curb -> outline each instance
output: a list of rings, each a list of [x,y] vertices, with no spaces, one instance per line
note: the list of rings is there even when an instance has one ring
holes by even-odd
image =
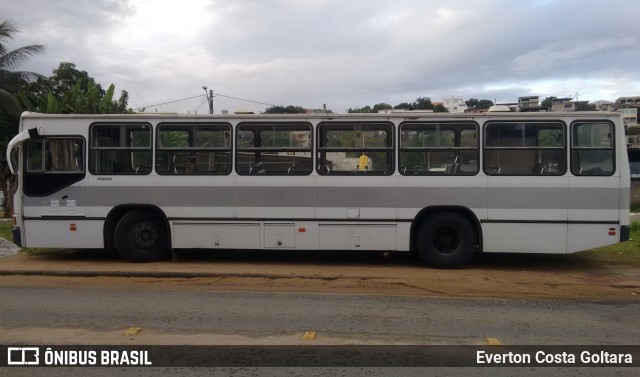
[[[354,276],[315,276],[293,275],[259,274],[229,273],[186,272],[144,272],[130,271],[126,272],[112,271],[61,271],[51,270],[47,271],[21,270],[0,270],[0,276],[10,276],[14,275],[29,276],[45,276],[68,277],[121,277],[152,278],[185,278],[189,279],[200,278],[261,278],[273,280],[280,279],[300,279],[313,280],[334,281],[340,279],[357,279],[362,280],[385,279],[378,277]]]

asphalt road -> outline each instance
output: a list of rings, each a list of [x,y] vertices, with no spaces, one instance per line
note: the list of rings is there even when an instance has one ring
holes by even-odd
[[[550,300],[452,299],[436,298],[280,293],[218,292],[211,286],[191,286],[187,289],[167,290],[150,289],[153,284],[141,283],[138,287],[112,288],[105,286],[57,286],[49,281],[49,287],[0,286],[2,322],[1,343],[21,341],[29,328],[50,329],[77,329],[101,335],[95,340],[88,335],[79,339],[69,338],[71,343],[99,343],[110,333],[121,335],[129,327],[139,327],[144,330],[138,339],[154,344],[169,336],[197,341],[200,336],[208,342],[226,344],[230,338],[239,343],[297,344],[305,331],[317,332],[317,343],[448,344],[484,344],[487,337],[500,339],[503,344],[635,344],[640,338],[640,327],[631,324],[640,323],[640,305],[637,301],[589,302]],[[46,331],[39,331],[43,341],[61,340],[60,335],[48,340]]]
[[[21,285],[18,281],[0,280],[0,344],[263,344],[267,345],[298,344],[433,344],[484,345],[492,337],[505,345],[526,344],[600,344],[604,345],[637,344],[640,337],[640,305],[637,301],[589,302],[554,300],[512,299],[460,299],[322,294],[235,292],[220,292],[210,285],[174,284],[172,289],[160,289],[147,281],[116,288],[105,284],[83,284],[84,280],[60,277],[46,279],[46,284]],[[158,370],[154,368],[137,371],[149,375],[168,373],[182,375],[299,375],[399,375],[397,370],[387,368],[367,369],[358,368],[308,369],[301,372],[291,368],[259,369],[236,368],[197,370],[187,368],[175,370]],[[513,369],[441,369],[403,368],[401,375],[425,375],[425,371],[438,374],[463,375],[548,375],[551,370],[543,368]],[[553,374],[596,376],[638,374],[633,368],[577,368]],[[83,375],[88,370],[58,368],[45,371],[58,376]],[[113,375],[117,370],[97,369],[92,375]],[[11,375],[31,375],[27,369],[11,369]],[[315,332],[315,340],[302,339],[305,332]],[[141,328],[137,334],[126,334],[127,329]],[[119,370],[126,374],[132,370]]]

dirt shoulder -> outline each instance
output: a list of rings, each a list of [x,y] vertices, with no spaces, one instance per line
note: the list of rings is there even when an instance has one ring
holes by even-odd
[[[179,260],[143,264],[127,263],[104,251],[83,250],[37,253],[20,252],[16,255],[0,257],[0,285],[41,285],[104,286],[110,288],[177,289],[245,290],[252,291],[327,293],[484,298],[537,298],[603,300],[640,300],[640,268],[625,263],[625,259],[594,257],[591,252],[560,256],[538,255],[484,255],[467,268],[456,270],[439,270],[426,267],[407,253],[345,253],[317,252],[225,251],[203,252],[182,256]]]

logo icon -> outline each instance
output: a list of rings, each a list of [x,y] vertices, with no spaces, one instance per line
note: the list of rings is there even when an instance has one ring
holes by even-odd
[[[8,356],[7,365],[39,365],[39,347],[8,347],[7,352]]]

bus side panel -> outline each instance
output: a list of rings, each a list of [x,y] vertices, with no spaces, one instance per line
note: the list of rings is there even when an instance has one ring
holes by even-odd
[[[103,233],[104,220],[83,220],[39,219],[37,220],[24,220],[24,234],[27,235],[25,247],[34,248],[103,248],[104,246],[102,237],[95,236]]]
[[[319,223],[320,248],[323,250],[384,250],[388,251],[395,250],[396,246],[396,228],[395,224],[376,224],[326,223]]]
[[[575,252],[617,243],[619,239],[620,211],[620,195],[619,180],[611,177],[570,177],[569,216],[568,252]]]
[[[174,221],[172,228],[173,248],[209,248],[213,249],[217,248],[230,249],[261,249],[261,226],[260,222],[222,222]]]
[[[562,254],[566,253],[565,247],[567,234],[567,223],[554,224],[534,223],[482,223],[484,244],[483,245],[483,252],[524,253],[539,253]]]
[[[562,254],[566,253],[568,228],[567,223],[568,179],[564,176],[490,176],[489,180],[488,197],[488,220],[483,221],[484,252],[545,253]]]

